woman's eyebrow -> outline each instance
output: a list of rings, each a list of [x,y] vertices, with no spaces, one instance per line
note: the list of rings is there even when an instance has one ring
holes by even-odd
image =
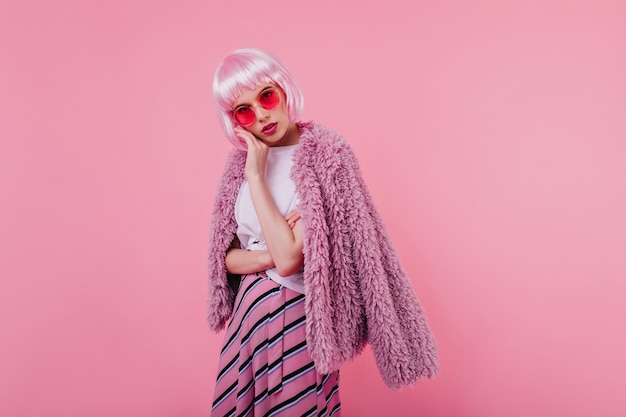
[[[259,92],[257,96],[257,97],[261,95],[264,92],[269,89],[273,89],[274,87],[273,85],[269,85],[260,90]],[[249,104],[247,103],[236,103],[233,105],[233,109],[235,109],[238,107],[243,106],[241,105],[249,106]]]

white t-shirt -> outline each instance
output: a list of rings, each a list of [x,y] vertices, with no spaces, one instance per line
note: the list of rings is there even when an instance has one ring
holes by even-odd
[[[290,172],[293,165],[292,156],[298,144],[289,146],[270,147],[267,159],[265,176],[267,185],[280,213],[285,216],[292,210],[296,208],[297,200],[295,185],[290,176]],[[237,233],[242,249],[251,250],[263,250],[267,248],[259,221],[253,205],[248,182],[244,180],[238,195],[235,207],[235,215],[238,226]],[[303,267],[292,276],[281,277],[275,268],[271,268],[266,271],[268,277],[281,285],[298,292],[304,294]]]

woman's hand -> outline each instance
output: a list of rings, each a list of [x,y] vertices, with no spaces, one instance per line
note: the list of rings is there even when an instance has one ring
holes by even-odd
[[[264,179],[265,173],[265,169],[269,147],[263,142],[257,138],[250,132],[238,126],[237,125],[234,129],[236,135],[247,143],[247,156],[245,168],[245,178],[249,181]]]
[[[293,211],[289,212],[285,219],[292,230],[295,226],[297,221],[300,220],[301,216],[299,214],[297,210],[291,210]]]

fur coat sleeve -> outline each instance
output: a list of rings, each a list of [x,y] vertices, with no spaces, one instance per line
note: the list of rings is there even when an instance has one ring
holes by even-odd
[[[239,190],[244,180],[244,171],[246,156],[246,151],[233,150],[229,155],[221,178],[217,188],[211,218],[209,236],[208,271],[209,280],[208,284],[208,322],[211,329],[217,332],[223,329],[232,312],[233,308],[236,285],[229,285],[229,278],[234,282],[239,277],[228,277],[225,264],[225,255],[236,233],[237,227],[235,216],[235,205]]]

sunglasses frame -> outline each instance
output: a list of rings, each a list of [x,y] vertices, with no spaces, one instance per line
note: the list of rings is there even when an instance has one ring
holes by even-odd
[[[257,103],[253,104],[242,104],[233,109],[232,112],[233,120],[239,125],[244,127],[252,125],[257,119],[256,113],[253,108],[261,106],[260,107],[266,110],[272,110],[276,108],[280,105],[282,99],[281,98],[280,90],[274,86],[269,86],[258,93],[257,99]],[[248,108],[252,113],[252,120],[248,123],[243,123],[238,120],[237,115],[237,111],[243,107]],[[262,95],[269,91],[273,92],[277,97],[275,105],[268,105],[268,107],[264,106],[262,100]]]

